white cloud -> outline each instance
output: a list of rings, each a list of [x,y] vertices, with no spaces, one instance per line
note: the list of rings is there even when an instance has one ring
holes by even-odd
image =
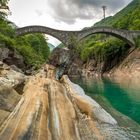
[[[76,22],[76,19],[82,19],[84,20],[96,18],[102,18],[102,7],[103,5],[107,6],[108,14],[110,14],[114,13],[119,9],[123,7],[132,0],[97,0],[47,0],[47,2],[49,5],[51,9],[52,13],[51,15],[57,20],[55,21],[63,21],[69,24],[74,24],[72,23]]]
[[[94,4],[93,6],[89,3],[95,1],[98,3],[102,1],[100,0],[66,0],[16,0],[11,0],[9,3],[10,11],[11,9],[12,15],[8,18],[12,21],[18,26],[21,27],[31,25],[41,25],[57,29],[64,30],[79,30],[85,27],[91,26],[96,22],[102,19],[102,10],[100,6],[98,8],[96,5],[96,10]],[[117,1],[122,2],[121,7],[117,6],[116,10],[117,10],[132,0],[111,0],[113,1]],[[58,41],[49,37],[49,41],[56,45],[59,43]],[[113,9],[111,13],[108,6],[108,11],[107,15],[109,16],[109,15],[113,14]],[[108,1],[108,3],[112,3],[109,5],[113,5],[113,4],[110,0],[105,0],[103,1]]]

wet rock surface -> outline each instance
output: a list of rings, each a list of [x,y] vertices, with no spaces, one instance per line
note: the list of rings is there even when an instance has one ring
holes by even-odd
[[[67,76],[63,76],[60,81],[55,79],[55,67],[50,65],[46,65],[35,75],[30,77],[27,82],[24,88],[24,92],[19,101],[14,108],[12,112],[9,113],[3,122],[0,126],[0,139],[5,140],[47,140],[45,139],[52,140],[100,140],[107,139],[105,140],[124,139],[133,139],[133,134],[129,133],[122,128],[118,126],[116,121],[97,103],[93,100],[84,94],[84,91],[78,86],[74,84],[69,80]],[[135,139],[139,139],[136,136]]]

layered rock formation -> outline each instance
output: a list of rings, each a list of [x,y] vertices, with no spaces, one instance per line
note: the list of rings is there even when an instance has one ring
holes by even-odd
[[[21,97],[12,87],[4,86],[1,85],[0,88],[0,126],[1,126],[4,120],[7,119],[7,118],[14,109],[15,107],[18,103]]]
[[[21,84],[25,81],[27,77],[22,73],[20,69],[19,69],[15,66],[9,66],[1,61],[0,62],[0,84],[1,86],[16,87]]]
[[[140,49],[138,49],[140,48],[136,49],[126,57],[118,67],[114,67],[112,70],[107,73],[109,75],[113,77],[125,78],[126,77],[130,79],[140,79]]]
[[[7,118],[15,108],[15,107],[18,103],[21,98],[21,94],[20,96],[18,92],[17,94],[16,88],[20,87],[21,89],[21,83],[22,85],[25,81],[27,77],[22,73],[20,72],[15,71],[11,66],[9,66],[1,61],[0,62],[0,126],[1,126],[4,120],[7,119]],[[18,68],[16,69],[19,71],[21,71]]]
[[[61,81],[55,80],[55,67],[47,65],[41,69],[39,73],[35,75],[30,77],[24,88],[24,92],[20,100],[14,109],[4,121],[0,127],[0,139],[3,140],[47,140],[45,139],[52,140],[86,140],[119,139],[128,138],[126,139],[132,138],[130,134],[125,132],[122,128],[118,127],[117,122],[97,103],[89,97],[85,95],[83,90],[78,86],[74,84],[69,80],[67,76],[62,76]]]

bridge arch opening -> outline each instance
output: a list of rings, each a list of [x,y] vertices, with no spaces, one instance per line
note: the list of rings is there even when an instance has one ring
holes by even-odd
[[[115,32],[114,32],[100,31],[96,31],[96,32],[87,33],[85,34],[81,37],[80,37],[79,41],[81,41],[89,37],[90,36],[95,35],[93,36],[100,35],[105,36],[107,40],[107,37],[113,37],[121,40],[129,46],[133,46],[132,47],[134,46],[134,42],[130,41],[128,38],[124,37],[122,36],[124,35],[121,35]]]
[[[119,29],[115,29],[110,27],[92,27],[84,30],[78,31],[66,31],[54,29],[43,26],[28,26],[20,28],[19,27],[16,31],[17,36],[18,35],[21,35],[31,33],[42,33],[50,35],[56,38],[61,41],[64,45],[68,47],[69,46],[72,44],[70,40],[72,40],[69,38],[73,37],[78,41],[79,41],[84,38],[92,34],[105,34],[113,36],[118,38],[124,41],[131,46],[135,46],[134,35],[135,37],[138,33],[139,35],[139,31],[131,31]]]
[[[77,48],[76,49],[80,57],[80,58],[84,63],[84,67],[90,71],[91,72],[103,73],[109,71],[114,67],[120,64],[120,62],[122,62],[130,52],[131,48],[130,45],[127,44],[123,41],[118,38],[110,36],[107,38],[110,40],[107,40],[106,35],[101,34],[95,35],[97,34],[92,34],[83,38],[78,44],[79,44]],[[96,38],[98,41],[93,41],[93,38]],[[98,39],[99,37],[99,40]]]
[[[50,51],[52,52],[56,47],[60,47],[60,44],[63,44],[61,41],[56,38],[51,36],[47,34],[44,35],[47,37],[47,41],[49,48],[50,46]]]
[[[44,34],[52,37],[56,39],[57,41],[62,42],[62,44],[66,45],[66,42],[65,37],[63,33],[63,31],[58,30],[47,27],[41,26],[36,25],[38,26],[28,26],[20,28],[17,28],[16,31],[16,35],[19,36],[23,36],[24,35],[37,33]]]
[[[49,48],[50,48],[50,54],[53,50],[54,49],[57,47],[65,46],[65,44],[59,39],[49,34],[40,32],[36,31],[38,32],[29,32],[23,33],[17,36],[18,37],[26,36],[24,37],[29,36],[39,35],[39,34],[44,36],[44,38],[45,38]]]

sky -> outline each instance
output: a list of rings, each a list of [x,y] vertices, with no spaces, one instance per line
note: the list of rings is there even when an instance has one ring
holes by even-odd
[[[106,6],[107,7],[106,12],[106,16],[110,16],[113,15],[124,7],[133,0],[9,0],[9,5],[11,13],[8,18],[13,22],[19,27],[22,27],[30,25],[41,25],[61,30],[81,30],[82,28],[91,26],[98,21],[100,21],[103,17],[103,13],[102,6]],[[49,39],[48,42],[49,42],[56,46],[60,43],[59,41],[52,37],[48,35],[47,35]]]

